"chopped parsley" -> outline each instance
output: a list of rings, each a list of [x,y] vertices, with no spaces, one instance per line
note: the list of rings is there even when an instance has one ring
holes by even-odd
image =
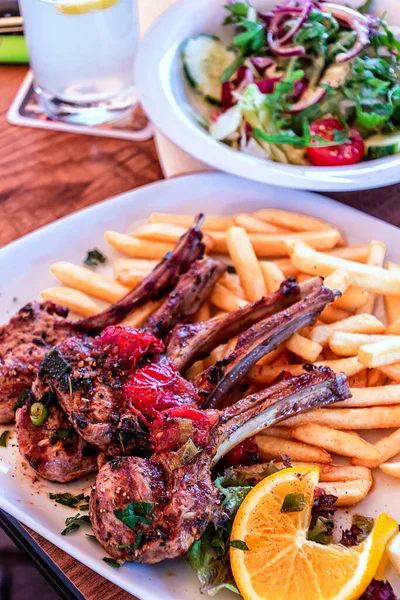
[[[50,499],[58,503],[72,508],[76,508],[81,501],[85,499],[84,494],[82,493],[75,496],[67,492],[68,493],[56,494],[50,493],[49,495]]]
[[[294,493],[290,493],[285,496],[281,509],[281,513],[286,513],[299,512],[303,511],[306,506],[306,502],[304,494],[300,492],[296,492]]]
[[[114,568],[120,568],[121,565],[116,561],[113,559],[109,557],[104,557],[102,560],[110,566]]]
[[[40,370],[39,375],[45,375],[51,378],[55,378],[56,380],[60,380],[70,369],[70,364],[66,361],[57,348],[55,348],[45,357],[40,366]]]
[[[67,518],[65,522],[66,527],[61,533],[61,535],[68,535],[74,531],[79,530],[80,526],[86,524],[91,524],[89,516],[85,515],[81,516],[79,512],[78,514],[73,517]]]
[[[0,447],[7,447],[7,441],[10,431],[8,430],[6,430],[1,434],[0,439]]]
[[[87,252],[87,256],[85,260],[84,259],[84,264],[88,265],[89,266],[97,266],[100,264],[104,264],[107,260],[105,256],[97,249],[94,249]]]
[[[13,410],[15,411],[18,409],[23,407],[30,398],[30,391],[27,387],[21,391],[15,404]]]
[[[124,510],[116,509],[113,514],[125,525],[134,531],[136,531],[136,527],[138,524],[151,525],[153,521],[149,517],[152,513],[154,507],[154,503],[145,502],[141,501],[142,502],[132,502]]]
[[[229,542],[229,546],[243,551],[248,551],[249,549],[246,543],[247,542],[245,542],[241,540],[234,540]]]
[[[235,274],[237,273],[236,268],[232,265],[228,265],[227,268],[227,272],[230,274]]]
[[[49,435],[49,439],[53,441],[61,441],[66,439],[70,437],[74,430],[70,429],[59,429]]]

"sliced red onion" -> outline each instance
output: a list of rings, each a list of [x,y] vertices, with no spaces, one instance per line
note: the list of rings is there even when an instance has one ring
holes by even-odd
[[[290,112],[296,112],[294,113],[300,112],[321,101],[326,93],[326,88],[318,88],[314,90],[309,89],[305,92],[298,102],[294,103],[290,108]]]
[[[281,78],[269,78],[261,81],[256,82],[256,84],[260,91],[264,94],[271,94],[274,90],[276,82],[277,83],[281,81]]]
[[[268,25],[269,25],[274,15],[274,13],[272,12],[259,12],[258,15],[258,17]]]
[[[222,83],[221,90],[221,105],[224,111],[228,109],[232,106],[234,102],[233,101],[234,99],[232,93],[231,84],[230,80],[226,82]]]
[[[232,81],[232,84],[235,88],[239,86],[242,82],[246,75],[246,73],[248,69],[245,65],[243,65],[239,67],[235,73],[235,77]]]
[[[294,24],[284,36],[279,39],[280,44],[283,45],[292,40],[294,36],[297,32],[302,26],[306,20],[313,6],[313,0],[307,0],[304,5],[303,9],[297,20]]]
[[[250,61],[260,74],[263,74],[265,70],[275,64],[276,66],[276,61],[269,57],[253,57],[255,58],[250,58]]]
[[[293,93],[287,96],[289,99],[293,99],[295,100],[299,99],[305,94],[307,89],[308,89],[309,83],[308,79],[304,77],[304,78],[298,80],[294,82],[293,91]]]
[[[355,20],[361,23],[367,27],[369,24],[369,20],[368,16],[362,14],[355,10],[345,6],[335,4],[333,3],[325,2],[320,5],[320,10],[324,12],[329,12],[338,20],[346,23],[352,28],[351,22]]]
[[[240,93],[241,92],[249,85],[255,81],[255,78],[253,73],[249,68],[245,68],[245,71],[243,75],[239,84],[236,84],[236,89],[235,91]]]
[[[274,38],[274,33],[271,28],[267,33],[267,41],[270,48],[273,53],[278,56],[287,57],[292,57],[301,56],[306,53],[304,46],[281,46],[280,41]]]
[[[336,57],[336,62],[341,63],[345,62],[355,57],[362,51],[365,46],[369,44],[370,39],[368,26],[367,27],[358,21],[356,20],[350,22],[351,28],[355,30],[357,34],[357,38],[352,48],[346,52],[339,53]]]

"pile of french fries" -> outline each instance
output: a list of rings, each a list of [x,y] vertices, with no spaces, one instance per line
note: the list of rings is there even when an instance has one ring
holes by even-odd
[[[389,475],[400,479],[400,265],[385,261],[385,244],[374,240],[368,245],[349,247],[343,233],[336,227],[319,219],[279,209],[268,208],[249,214],[239,214],[232,217],[206,217],[203,227],[207,254],[225,255],[230,268],[223,275],[207,301],[198,312],[194,321],[200,322],[234,310],[275,291],[286,278],[291,276],[302,282],[314,276],[323,276],[327,287],[341,291],[341,297],[325,309],[314,327],[307,327],[263,358],[249,373],[249,391],[269,386],[285,371],[294,375],[302,373],[304,363],[329,366],[333,371],[348,374],[353,398],[326,408],[317,409],[288,419],[279,426],[269,428],[257,435],[256,440],[263,460],[282,460],[282,454],[288,455],[295,464],[320,465],[320,486],[338,497],[338,506],[350,506],[362,500],[370,491],[373,483],[371,470],[378,467]],[[114,279],[109,281],[92,269],[66,262],[51,265],[51,272],[63,286],[44,290],[41,295],[43,299],[61,303],[79,316],[90,316],[102,310],[97,300],[114,303],[141,282],[192,224],[192,216],[152,213],[147,223],[128,234],[111,231],[104,232],[106,241],[122,255],[114,262]],[[195,364],[186,375],[190,378],[230,353],[238,340],[233,339],[212,352],[206,359]],[[158,302],[150,302],[127,317],[124,323],[139,328],[158,307]],[[371,445],[355,430],[377,430],[395,428],[394,432]],[[382,295],[386,316],[383,322],[374,315],[377,301]],[[332,454],[344,457],[348,464],[332,464]],[[399,454],[399,462],[388,461]]]

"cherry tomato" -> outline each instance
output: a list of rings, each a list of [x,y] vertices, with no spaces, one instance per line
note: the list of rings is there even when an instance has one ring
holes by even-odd
[[[110,357],[114,356],[121,360],[128,361],[131,366],[136,366],[143,357],[150,354],[157,354],[163,352],[164,348],[163,342],[149,333],[127,326],[108,326],[97,339],[99,344],[103,346],[108,346],[110,350]]]
[[[150,437],[155,450],[159,452],[178,451],[190,438],[197,448],[202,448],[208,443],[210,428],[218,421],[219,417],[217,411],[203,411],[198,409],[193,406],[182,406],[169,409],[157,414],[156,418],[151,425]]]
[[[181,377],[175,365],[164,358],[160,360],[149,364],[137,370],[129,376],[124,386],[124,394],[130,405],[137,409],[148,418],[154,418],[158,412],[180,406],[187,405],[196,406],[198,403],[198,396],[193,384]]]
[[[363,139],[357,130],[353,128],[349,128],[349,140],[341,144],[332,146],[320,147],[307,147],[307,154],[312,164],[316,166],[326,166],[330,167],[351,165],[360,162],[364,154],[364,143]],[[334,141],[334,131],[342,131],[344,127],[337,118],[323,118],[311,124],[310,130],[313,135],[317,135],[328,141]]]
[[[224,466],[230,466],[234,467],[241,466],[247,466],[256,463],[260,462],[260,457],[258,447],[255,442],[253,438],[248,438],[238,445],[227,454],[224,459]]]

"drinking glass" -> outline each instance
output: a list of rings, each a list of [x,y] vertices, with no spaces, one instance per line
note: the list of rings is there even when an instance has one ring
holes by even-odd
[[[133,66],[139,38],[138,12],[136,0],[19,0],[34,78],[34,86],[42,107],[49,117],[76,124],[97,125],[118,117],[135,104],[136,96],[133,84]]]

